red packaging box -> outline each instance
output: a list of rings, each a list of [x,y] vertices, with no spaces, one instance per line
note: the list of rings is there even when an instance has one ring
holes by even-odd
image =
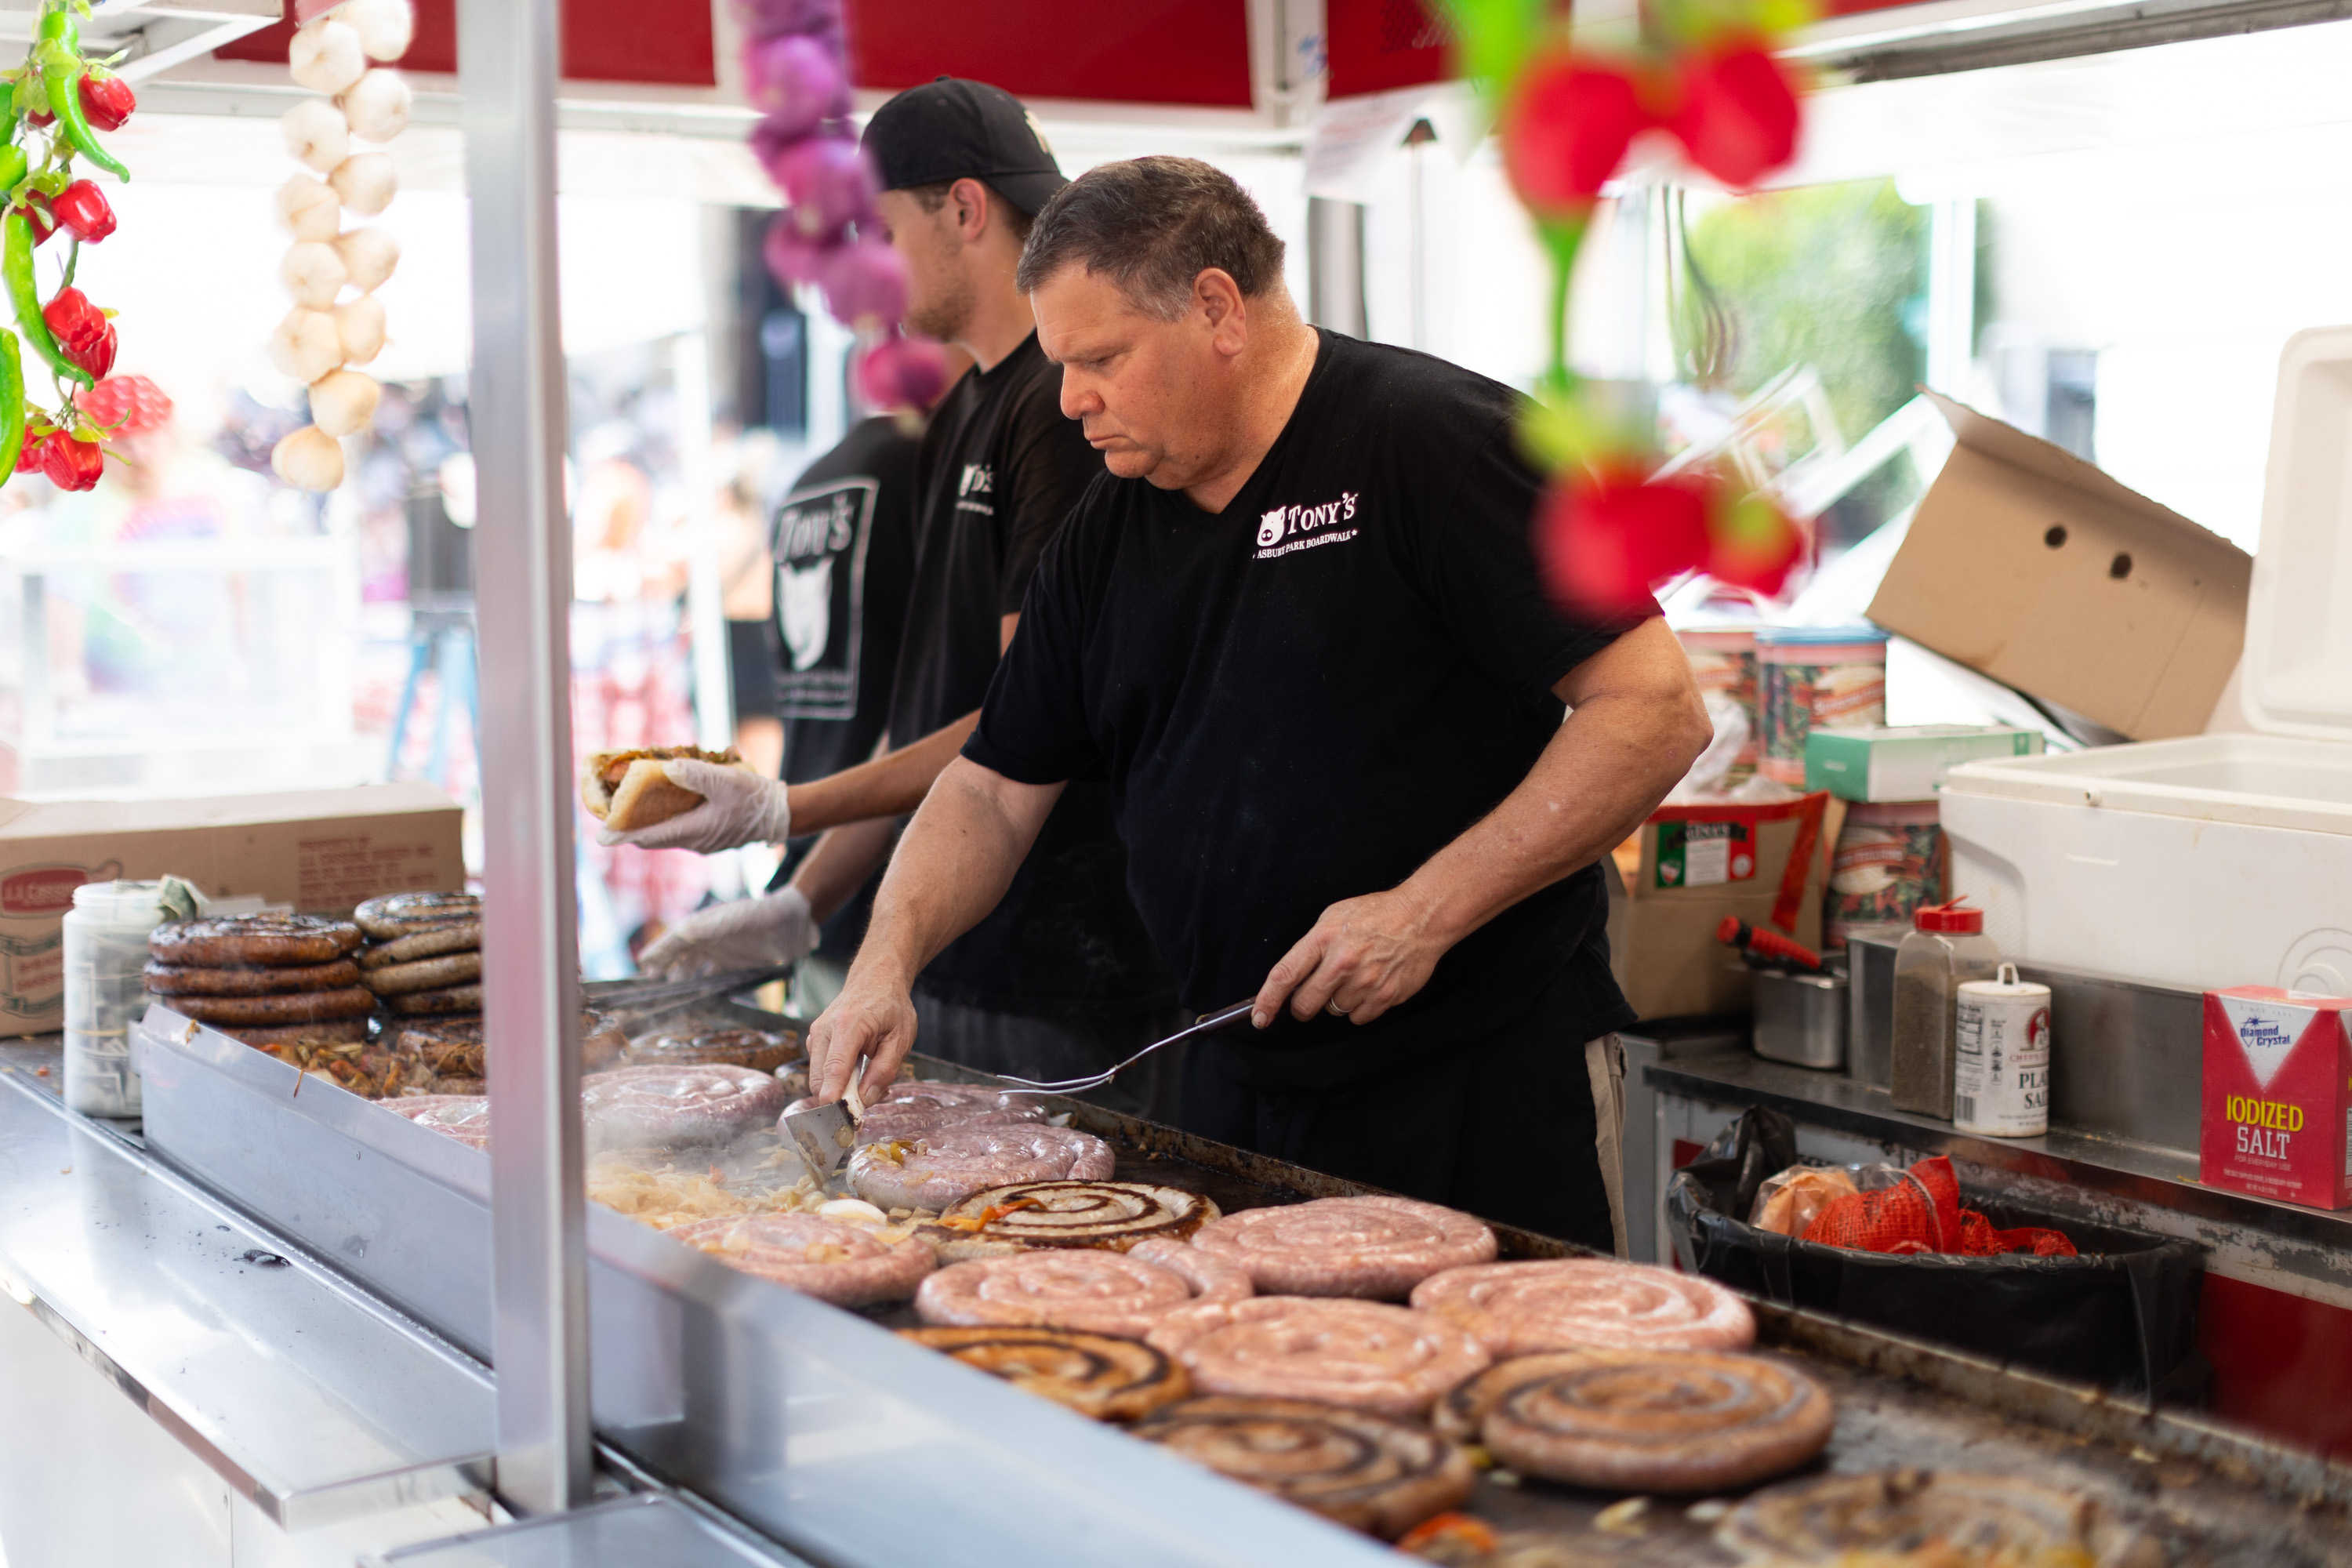
[[[2352,999],[2308,995],[2267,986],[2244,986],[2205,994],[2204,1011],[2200,1177],[2205,1184],[2326,1209],[2352,1207],[2352,1034],[2347,1034]]]

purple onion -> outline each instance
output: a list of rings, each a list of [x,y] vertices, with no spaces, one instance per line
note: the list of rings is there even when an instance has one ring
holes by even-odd
[[[828,117],[847,113],[845,77],[835,52],[813,37],[789,35],[751,43],[742,55],[749,101],[766,115],[760,133],[789,142],[805,135]]]
[[[842,0],[734,0],[734,11],[746,37],[761,39],[792,34],[809,35],[840,40],[845,31]]]
[[[762,244],[763,258],[772,274],[785,286],[817,283],[823,276],[829,258],[840,247],[812,238],[799,231],[790,213],[780,213],[769,226]]]
[[[905,262],[891,246],[877,239],[864,239],[853,244],[838,247],[826,254],[819,279],[832,315],[852,327],[887,327],[902,318],[908,302],[908,280]]]
[[[948,363],[943,348],[929,340],[893,336],[869,348],[857,362],[856,373],[858,394],[868,405],[882,410],[929,408],[946,389]]]
[[[876,182],[866,156],[856,142],[832,137],[814,137],[786,145],[768,166],[772,177],[783,188],[802,232],[813,237],[833,239],[848,225],[871,217]]]

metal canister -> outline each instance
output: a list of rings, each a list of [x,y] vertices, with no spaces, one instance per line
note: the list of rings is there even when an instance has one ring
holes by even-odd
[[[1995,980],[1965,982],[1958,987],[1954,1047],[1954,1124],[1959,1131],[2001,1137],[2036,1137],[2047,1132],[2052,1067],[2051,987],[2019,980],[2015,964],[2002,963]]]

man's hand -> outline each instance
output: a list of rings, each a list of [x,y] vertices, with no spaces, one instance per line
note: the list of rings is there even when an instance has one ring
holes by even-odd
[[[863,969],[853,967],[844,988],[811,1027],[808,1042],[812,1098],[821,1104],[843,1099],[862,1059],[866,1062],[859,1094],[870,1103],[889,1085],[914,1042],[918,1024],[908,984],[901,981],[881,977],[877,966]]]
[[[1367,1025],[1419,992],[1458,934],[1435,931],[1425,903],[1402,888],[1340,901],[1327,908],[1313,928],[1272,968],[1257,996],[1251,1021],[1259,1029],[1269,1026],[1287,1000],[1293,1016],[1304,1022],[1323,1010]]]
[[[791,815],[787,785],[740,766],[711,763],[693,759],[671,759],[662,765],[671,784],[705,796],[702,803],[677,816],[647,827],[624,833],[600,828],[597,841],[606,847],[625,845],[645,848],[683,848],[709,854],[758,843],[782,843],[790,835]]]
[[[789,887],[772,894],[719,904],[695,913],[665,932],[640,955],[639,967],[646,973],[681,979],[792,963],[814,949],[821,936],[808,900],[797,888]]]

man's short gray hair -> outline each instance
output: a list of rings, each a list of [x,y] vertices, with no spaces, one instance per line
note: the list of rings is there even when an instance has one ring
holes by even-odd
[[[1285,247],[1255,202],[1228,174],[1200,160],[1169,156],[1151,156],[1095,167],[1056,193],[1038,212],[1017,269],[1017,287],[1031,293],[1071,264],[1110,279],[1139,310],[1163,320],[1176,320],[1189,309],[1198,274],[1213,268],[1228,273],[1245,298],[1255,298],[1280,280]]]

